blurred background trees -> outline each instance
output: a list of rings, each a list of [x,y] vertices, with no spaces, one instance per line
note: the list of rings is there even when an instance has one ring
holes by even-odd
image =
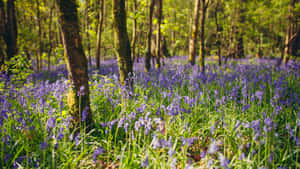
[[[195,9],[195,0],[188,0],[184,1],[178,0],[153,0],[154,5],[152,21],[150,23],[150,10],[151,0],[125,0],[125,7],[127,26],[127,31],[132,53],[131,59],[137,61],[145,56],[148,50],[152,52],[147,55],[154,63],[155,58],[162,58],[169,55],[176,56],[188,55],[191,38],[199,37],[194,42],[195,57],[203,53],[203,58],[209,56],[221,56],[225,61],[229,58],[242,58],[249,56],[275,58],[281,58],[280,61],[286,62],[291,58],[299,55],[299,26],[300,6],[299,0],[227,0],[205,1],[201,0],[198,9]],[[0,64],[2,65],[15,55],[21,55],[31,61],[34,71],[50,70],[64,63],[61,29],[58,20],[59,15],[54,1],[40,0],[0,0],[0,39],[1,43],[0,50]],[[83,47],[85,54],[88,59],[89,67],[101,68],[100,61],[105,59],[114,58],[116,49],[114,45],[112,10],[112,0],[78,0],[78,14]],[[192,35],[195,30],[195,10],[199,12],[199,18],[196,35]],[[156,59],[156,65],[160,65],[159,60]],[[149,37],[152,44],[149,45]],[[206,24],[201,25],[204,20]],[[200,64],[199,60],[194,62]]]

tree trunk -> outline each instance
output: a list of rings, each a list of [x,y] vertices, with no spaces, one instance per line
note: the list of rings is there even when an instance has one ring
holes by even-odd
[[[239,3],[239,7],[237,7],[236,12],[236,20],[234,25],[235,47],[234,45],[235,51],[235,58],[243,58],[245,57],[244,50],[243,35],[243,31],[241,31],[241,27],[240,25],[242,22],[243,24],[245,19],[244,16],[244,6],[245,0],[241,0]]]
[[[49,18],[50,16],[49,27],[49,43],[48,58],[48,73],[50,70],[51,63],[50,60],[51,55],[53,44],[52,46],[53,33],[52,28],[53,12],[54,7],[51,7],[50,11],[50,15]]]
[[[40,71],[42,67],[42,57],[41,59],[43,50],[42,47],[43,47],[42,44],[42,34],[41,21],[40,12],[39,5],[40,7],[39,0],[36,0],[36,3],[37,7],[36,5],[37,14],[38,30],[39,44],[39,48],[37,57],[36,62],[37,60],[37,71]]]
[[[152,22],[154,6],[154,0],[150,0],[150,4],[149,11],[150,9],[149,16],[149,26],[147,34],[147,49],[145,61],[145,71],[148,72],[149,72],[151,65],[151,46],[152,30]]]
[[[89,10],[89,0],[86,0],[85,3],[86,7],[85,5],[85,28],[87,41],[88,55],[88,59],[89,67],[92,67],[91,49],[90,43],[89,32],[89,23],[90,25],[89,20],[88,12]]]
[[[137,19],[136,15],[137,5],[136,0],[133,0],[133,11],[134,15],[133,22],[133,32],[131,45],[132,47],[132,60],[134,64],[135,58],[135,50],[136,42],[136,38],[137,30],[136,32]]]
[[[68,71],[68,75],[70,82],[71,87],[68,96],[68,103],[70,110],[70,112],[73,118],[73,123],[74,127],[77,127],[80,121],[85,121],[88,126],[91,122],[90,102],[89,95],[88,72],[87,58],[85,56],[83,49],[79,32],[79,22],[77,14],[77,7],[76,0],[56,0],[57,5],[59,9],[59,20],[61,27],[62,33],[63,43],[65,54],[65,58],[67,66]]]
[[[194,65],[195,63],[196,52],[196,48],[198,32],[199,15],[200,1],[201,0],[197,0],[195,1],[194,16],[194,21],[192,29],[191,40],[190,38],[189,55],[189,61],[191,65]]]
[[[102,31],[103,26],[104,14],[104,4],[105,0],[101,0],[99,15],[99,20],[97,31],[97,40],[96,57],[96,65],[98,70],[100,67],[100,61],[101,51],[101,47]]]
[[[200,70],[203,72],[205,72],[205,56],[204,39],[205,31],[204,33],[205,29],[205,23],[206,13],[209,1],[206,2],[206,0],[202,0],[200,1],[201,3],[201,14],[200,21],[201,19],[200,26],[201,24],[200,39],[200,45],[199,54],[200,66]]]
[[[216,44],[218,49],[217,53],[218,57],[218,63],[220,67],[222,63],[221,48],[221,39],[220,34],[221,36],[221,31],[222,31],[218,21],[218,16],[219,2],[220,4],[219,0],[216,3],[216,5],[214,13],[215,18],[216,30]]]
[[[5,34],[5,23],[6,25],[5,20],[5,13],[3,0],[0,0],[0,44],[4,44],[2,45],[0,45],[0,71],[2,71],[2,65],[4,65],[5,57],[5,36],[4,38]]]
[[[161,53],[160,47],[161,41],[161,29],[162,13],[162,0],[158,0],[158,7],[157,11],[158,10],[157,22],[157,26],[156,43],[156,63],[155,68],[158,69],[161,67],[160,59],[161,55],[160,53]]]
[[[129,74],[133,73],[132,72],[132,66],[131,53],[130,44],[127,32],[126,19],[125,4],[125,0],[113,0],[112,3],[113,24],[114,34],[114,42],[119,66],[120,78],[120,82],[122,85],[126,85],[128,87],[132,87],[132,82],[129,77]]]
[[[6,30],[5,37],[6,45],[7,60],[11,59],[13,56],[17,54],[17,26],[15,8],[15,0],[7,0],[7,17]]]
[[[286,64],[288,63],[289,58],[292,54],[292,48],[294,40],[292,37],[294,33],[293,27],[294,23],[294,9],[296,1],[297,0],[290,0],[289,6],[289,10],[288,25],[286,37],[285,43],[284,54],[283,63]]]

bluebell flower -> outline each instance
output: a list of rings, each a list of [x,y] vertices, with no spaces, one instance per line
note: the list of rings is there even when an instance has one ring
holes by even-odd
[[[82,111],[81,120],[82,122],[85,121],[88,115],[88,107],[87,107]]]
[[[54,117],[50,117],[47,121],[47,128],[48,132],[51,128],[54,128],[56,123],[56,119]]]
[[[200,155],[200,158],[204,158],[206,155],[207,151],[205,150],[203,150]]]
[[[41,150],[45,150],[46,149],[48,145],[47,141],[43,142],[41,142],[40,145]]]
[[[174,149],[172,147],[170,148],[169,149],[168,154],[170,157],[174,157],[172,156],[176,153]]]
[[[153,149],[156,149],[160,147],[160,145],[161,147],[160,142],[157,136],[155,134],[153,135],[152,144],[151,142]]]
[[[178,168],[176,167],[177,163],[177,158],[173,158],[170,165],[170,168],[174,169]]]
[[[75,138],[75,145],[78,146],[81,142],[81,136],[82,135],[78,134],[77,135]]]
[[[239,160],[243,160],[245,157],[245,153],[243,151],[239,157]]]
[[[93,156],[94,162],[98,161],[97,160],[97,157],[105,152],[105,151],[106,150],[101,147],[98,148],[94,151]]]
[[[230,161],[224,156],[221,154],[219,156],[220,166],[225,168],[228,169],[229,169],[228,164],[229,166]]]
[[[215,162],[211,159],[209,159],[207,163],[207,168],[211,168],[211,167],[214,163]]]
[[[212,142],[209,147],[208,152],[210,154],[212,154],[218,151],[218,146],[217,142]]]
[[[141,167],[144,168],[148,167],[149,166],[149,162],[148,155],[142,163],[141,162]]]

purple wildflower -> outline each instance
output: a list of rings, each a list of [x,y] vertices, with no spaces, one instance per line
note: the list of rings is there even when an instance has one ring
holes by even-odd
[[[218,151],[218,146],[217,142],[212,142],[209,147],[208,152],[210,154],[212,154]]]
[[[142,163],[141,162],[141,167],[144,168],[148,167],[149,166],[149,162],[148,155]]]
[[[41,142],[40,145],[41,150],[45,150],[47,148],[48,144],[46,141],[45,142]]]
[[[106,150],[101,147],[100,147],[98,148],[94,151],[93,156],[94,162],[96,162],[98,155],[100,155],[104,153],[105,151]]]
[[[54,128],[56,123],[56,119],[54,117],[50,117],[47,121],[47,128],[48,132],[51,128]]]
[[[228,166],[230,162],[226,157],[221,154],[220,154],[219,158],[220,164],[220,166],[225,168],[228,169],[229,167]]]

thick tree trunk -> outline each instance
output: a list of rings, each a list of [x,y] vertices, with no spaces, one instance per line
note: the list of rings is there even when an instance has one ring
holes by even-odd
[[[157,26],[156,43],[156,63],[155,68],[158,69],[161,67],[160,59],[161,57],[161,50],[160,46],[161,42],[161,29],[162,13],[162,0],[158,0],[158,7],[157,11],[158,10],[157,22]]]
[[[114,42],[119,66],[120,78],[120,83],[129,87],[132,87],[132,82],[129,77],[129,74],[133,73],[132,72],[132,66],[133,66],[131,58],[131,53],[130,44],[127,32],[126,16],[125,7],[125,0],[113,0],[112,3],[113,24],[114,32]]]
[[[105,0],[101,0],[99,15],[99,18],[97,32],[97,40],[96,57],[96,64],[98,70],[100,68],[100,64],[101,48],[102,32],[103,25],[104,15],[104,4]]]
[[[88,59],[89,67],[92,67],[91,49],[89,34],[89,17],[88,13],[89,9],[89,0],[86,0],[85,3],[86,7],[85,5],[85,29],[87,41],[88,55]]]
[[[196,64],[195,63],[196,52],[196,48],[198,33],[199,14],[200,2],[200,0],[196,0],[195,2],[194,15],[194,21],[192,29],[192,32],[190,40],[189,51],[189,63],[192,65]]]
[[[149,26],[147,34],[147,49],[145,61],[145,71],[148,72],[149,72],[151,65],[151,45],[152,41],[151,43],[152,33],[152,22],[154,7],[154,0],[150,0],[149,15]]]
[[[15,8],[15,0],[7,0],[7,11],[6,30],[5,37],[6,45],[7,60],[8,60],[17,54],[17,26]]]
[[[68,103],[73,120],[74,127],[77,127],[80,121],[80,120],[84,120],[88,126],[91,122],[90,101],[89,96],[88,73],[88,66],[87,59],[84,53],[79,32],[79,22],[77,14],[77,7],[76,0],[56,0],[57,5],[59,9],[59,21],[61,26],[62,32],[63,44],[65,52],[65,58],[67,66],[68,71],[68,75],[70,82],[71,87],[68,96]]]
[[[137,39],[136,36],[137,32],[136,30],[137,20],[136,15],[137,5],[136,0],[133,0],[133,11],[134,15],[133,22],[133,30],[132,30],[133,32],[131,45],[132,47],[132,60],[134,64],[135,58],[135,53],[136,39]]]
[[[206,13],[209,1],[206,2],[206,0],[201,0],[201,12],[200,23],[201,27],[200,36],[200,44],[199,55],[200,65],[200,69],[203,73],[205,70],[205,47],[204,43],[205,27],[205,23]]]

